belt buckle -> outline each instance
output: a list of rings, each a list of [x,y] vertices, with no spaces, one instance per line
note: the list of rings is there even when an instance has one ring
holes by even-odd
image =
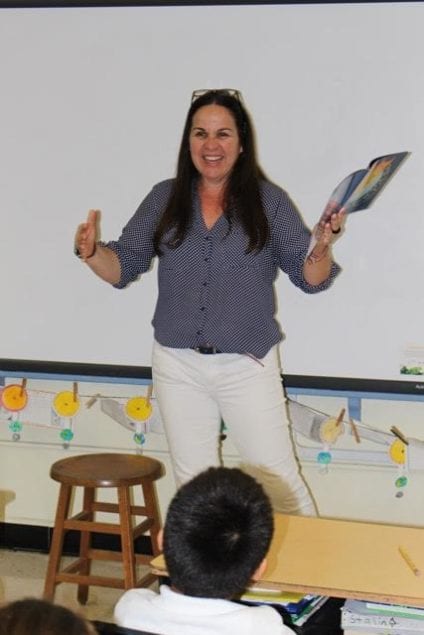
[[[218,351],[217,347],[213,346],[198,346],[194,348],[195,351],[201,354],[216,354]]]

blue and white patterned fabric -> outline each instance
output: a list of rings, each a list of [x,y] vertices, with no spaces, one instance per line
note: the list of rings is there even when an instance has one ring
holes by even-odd
[[[302,271],[310,240],[310,232],[286,192],[272,183],[262,181],[261,190],[265,210],[269,222],[271,238],[268,243],[260,252],[246,253],[248,239],[242,227],[235,221],[230,226],[226,217],[222,215],[210,230],[205,226],[201,212],[199,198],[195,187],[193,222],[184,241],[175,249],[162,243],[158,269],[159,294],[152,323],[157,341],[164,346],[182,349],[211,344],[226,353],[247,353],[261,359],[283,336],[275,316],[274,282],[279,268],[288,275],[291,281],[306,293],[315,293],[327,289],[341,269],[333,262],[329,278],[320,285],[312,286],[304,280]],[[116,287],[123,288],[149,269],[154,256],[153,235],[170,195],[172,179],[156,184],[124,228],[118,241],[106,243],[118,255],[121,266],[121,278]]]

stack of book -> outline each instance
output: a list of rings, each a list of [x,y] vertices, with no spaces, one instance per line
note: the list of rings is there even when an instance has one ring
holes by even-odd
[[[308,594],[263,590],[250,589],[241,596],[241,601],[252,605],[265,604],[271,605],[278,610],[280,608],[289,616],[293,625],[301,626],[328,600],[327,596]]]
[[[357,633],[365,633],[375,635],[416,635],[424,633],[424,608],[378,603],[347,599],[342,609],[341,626],[345,632],[353,635]]]

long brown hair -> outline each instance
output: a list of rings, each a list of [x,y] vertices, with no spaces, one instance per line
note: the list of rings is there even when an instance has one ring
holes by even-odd
[[[193,183],[198,175],[190,154],[189,139],[194,115],[201,107],[213,104],[225,107],[232,115],[235,121],[243,150],[240,154],[232,170],[224,195],[224,213],[229,223],[230,230],[234,220],[240,222],[249,239],[248,252],[261,250],[265,245],[269,236],[269,228],[260,193],[260,181],[267,179],[257,160],[253,128],[248,114],[240,99],[226,90],[209,90],[193,101],[187,115],[179,151],[176,175],[167,205],[157,227],[154,237],[154,245],[156,253],[160,254],[160,244],[165,234],[172,233],[166,244],[171,247],[178,247],[184,239],[191,224],[193,212]]]

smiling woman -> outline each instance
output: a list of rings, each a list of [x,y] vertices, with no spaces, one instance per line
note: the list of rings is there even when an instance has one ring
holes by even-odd
[[[194,114],[190,136],[190,152],[193,163],[201,178],[201,186],[202,210],[205,215],[204,199],[212,199],[217,213],[215,220],[222,211],[225,184],[229,177],[238,158],[243,149],[241,145],[235,120],[229,110],[222,106],[211,104],[201,108]]]
[[[263,483],[278,510],[290,513],[314,514],[314,504],[299,472],[289,434],[277,347],[282,336],[275,318],[273,287],[278,267],[305,293],[314,293],[327,289],[339,271],[331,256],[331,245],[343,220],[343,213],[335,213],[325,225],[311,255],[307,258],[311,234],[288,195],[266,178],[257,161],[252,123],[238,93],[223,89],[205,91],[192,101],[184,127],[175,178],[156,185],[124,228],[119,239],[106,244],[95,241],[98,231],[96,214],[92,211],[85,222],[78,227],[75,239],[76,251],[94,273],[117,288],[123,288],[148,269],[155,255],[159,261],[159,294],[154,317],[153,380],[171,454],[177,483],[181,484],[206,467],[219,464],[218,443],[220,424],[223,419],[244,463]],[[266,440],[257,447],[258,425]]]

